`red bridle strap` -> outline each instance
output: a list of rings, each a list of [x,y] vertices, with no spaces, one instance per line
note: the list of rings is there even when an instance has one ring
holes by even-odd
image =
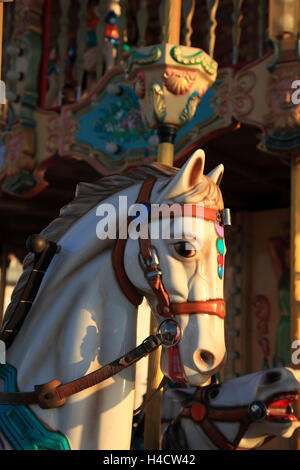
[[[170,208],[175,207],[174,212],[170,211],[167,215],[172,218],[176,217],[176,209],[179,207],[181,213],[177,215],[184,217],[202,218],[207,221],[212,221],[221,225],[223,221],[223,211],[218,209],[209,208],[202,206],[198,204],[180,204],[174,203],[176,204],[165,204]],[[152,212],[150,221],[157,220],[153,212]],[[159,219],[163,219],[163,212],[159,212]]]
[[[238,448],[239,443],[243,437],[251,423],[248,413],[248,406],[226,407],[215,407],[211,406],[204,400],[200,398],[200,400],[191,400],[192,406],[188,406],[183,408],[180,413],[180,416],[190,418],[201,427],[203,431],[206,435],[217,448],[221,450],[234,450]],[[234,422],[239,423],[239,429],[233,441],[229,441],[214,423],[215,422]]]
[[[174,303],[170,305],[170,310],[174,315],[193,314],[207,314],[216,315],[224,320],[226,312],[225,301],[222,299],[212,299],[214,300],[200,301],[194,301],[188,302]]]
[[[136,307],[142,303],[143,297],[133,284],[131,282],[127,275],[124,265],[124,255],[127,239],[122,239],[118,238],[114,249],[112,255],[112,264],[116,278],[121,289],[124,294],[129,301]],[[156,181],[156,178],[148,178],[142,185],[140,189],[138,197],[135,203],[147,204],[150,199],[151,192]],[[128,216],[127,223],[127,228],[131,220]]]

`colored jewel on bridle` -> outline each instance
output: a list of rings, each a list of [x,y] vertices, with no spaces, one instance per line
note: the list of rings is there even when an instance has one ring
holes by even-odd
[[[224,254],[225,250],[224,239],[224,227],[218,224],[215,224],[215,228],[218,236],[216,243],[217,250],[218,254],[217,259],[217,268],[218,276],[221,280],[223,278],[224,268]]]

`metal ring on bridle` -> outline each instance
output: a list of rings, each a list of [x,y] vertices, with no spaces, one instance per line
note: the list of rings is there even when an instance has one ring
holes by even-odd
[[[248,410],[248,414],[251,420],[257,422],[263,421],[265,418],[267,414],[267,408],[265,404],[263,402],[259,401],[255,401],[251,403],[250,404]]]
[[[158,327],[157,332],[157,333],[160,337],[161,342],[162,346],[168,348],[168,347],[172,347],[179,343],[180,340],[182,335],[180,326],[176,320],[172,319],[167,319],[163,321],[162,321]]]

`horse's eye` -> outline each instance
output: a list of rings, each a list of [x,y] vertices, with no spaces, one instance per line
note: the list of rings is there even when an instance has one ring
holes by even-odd
[[[196,252],[196,250],[194,246],[190,243],[181,241],[183,242],[179,242],[174,245],[176,251],[180,256],[188,258],[195,256]]]

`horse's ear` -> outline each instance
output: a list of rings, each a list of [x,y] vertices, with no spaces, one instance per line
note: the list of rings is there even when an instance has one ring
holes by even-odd
[[[209,178],[219,186],[223,176],[224,171],[224,167],[223,164],[219,164],[218,166],[209,173],[206,176]]]
[[[178,196],[185,193],[197,185],[200,181],[203,175],[204,166],[205,162],[205,154],[203,150],[199,149],[191,156],[177,174],[172,178],[170,182],[162,191],[159,197],[159,202],[168,200],[173,199]]]

